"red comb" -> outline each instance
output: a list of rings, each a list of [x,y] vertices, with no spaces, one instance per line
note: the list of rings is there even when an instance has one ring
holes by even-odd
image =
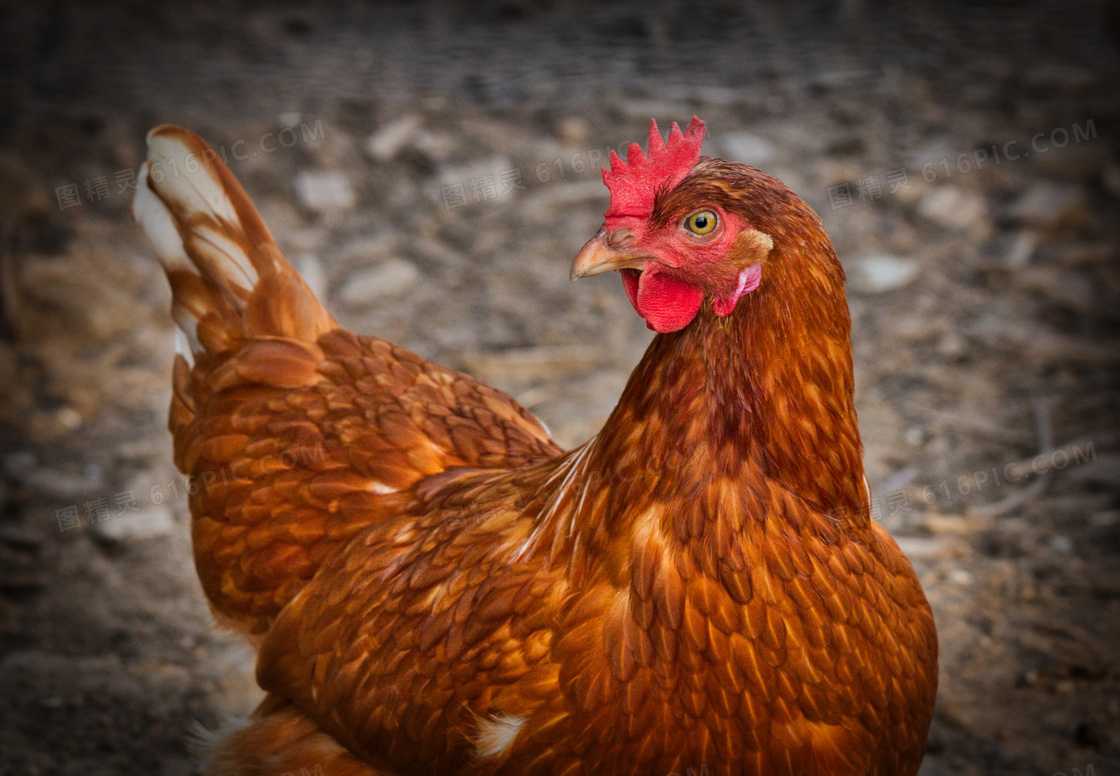
[[[651,121],[647,156],[637,143],[632,143],[627,150],[627,162],[623,162],[613,150],[610,156],[610,170],[602,169],[603,179],[611,194],[610,204],[604,215],[607,219],[623,217],[647,218],[653,211],[655,194],[662,185],[672,186],[684,178],[698,161],[706,129],[704,122],[694,115],[686,132],[682,133],[677,123],[673,123],[667,144],[663,141],[655,120]]]

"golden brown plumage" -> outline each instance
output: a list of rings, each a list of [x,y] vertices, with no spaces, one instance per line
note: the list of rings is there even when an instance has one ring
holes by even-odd
[[[146,174],[134,209],[172,277],[177,322],[190,334],[191,352],[177,357],[171,418],[177,465],[200,485],[191,503],[197,568],[215,611],[259,645],[258,680],[270,696],[251,727],[227,739],[210,765],[214,775],[280,772],[330,761],[343,774],[664,774],[708,767],[713,774],[915,774],[922,757],[936,689],[936,637],[928,605],[909,562],[870,516],[853,401],[853,378],[842,270],[814,213],[782,184],[752,168],[713,160],[672,160],[644,175],[673,179],[642,200],[641,185],[618,195],[604,227],[577,259],[575,275],[622,268],[634,306],[659,330],[603,430],[583,446],[564,453],[512,398],[379,339],[360,338],[337,327],[280,254],[243,191],[199,138],[179,128],[160,127],[150,135],[151,164],[191,154],[210,163],[192,178]],[[719,222],[711,234],[679,232],[699,207]],[[667,152],[686,158],[685,142],[699,146],[695,121],[686,142],[676,130]],[[642,159],[612,173],[635,181]]]

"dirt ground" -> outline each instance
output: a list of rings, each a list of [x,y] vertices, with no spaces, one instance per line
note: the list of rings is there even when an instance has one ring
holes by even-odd
[[[883,4],[866,0],[764,3],[505,3],[244,3],[160,8],[152,3],[6,5],[0,25],[0,513],[0,774],[195,774],[190,730],[252,707],[257,697],[248,650],[212,625],[190,562],[186,484],[172,467],[166,425],[172,340],[167,284],[126,211],[147,128],[168,121],[198,130],[225,154],[281,243],[345,326],[388,338],[511,391],[571,446],[601,425],[650,337],[612,276],[569,284],[569,260],[598,225],[607,199],[597,171],[608,149],[643,138],[651,115],[665,125],[699,114],[711,127],[706,153],[752,163],[780,177],[820,212],[849,274],[860,417],[877,514],[917,567],[939,623],[942,681],[923,775],[1120,774],[1120,405],[1117,401],[1120,319],[1120,41],[1108,36],[1096,3]]]

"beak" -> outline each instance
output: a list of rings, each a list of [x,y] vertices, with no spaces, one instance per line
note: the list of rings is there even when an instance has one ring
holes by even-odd
[[[609,232],[604,227],[590,240],[586,243],[577,255],[572,266],[570,276],[572,280],[599,274],[613,270],[630,269],[642,270],[654,257],[631,249],[629,245],[631,234],[628,229],[622,228]]]

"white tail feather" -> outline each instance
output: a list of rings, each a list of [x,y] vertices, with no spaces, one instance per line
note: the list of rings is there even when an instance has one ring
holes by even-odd
[[[136,194],[132,203],[132,216],[142,228],[154,248],[157,257],[166,270],[183,269],[197,273],[185,250],[182,237],[170,211],[148,185],[149,164],[145,163],[141,166]]]
[[[142,164],[132,214],[148,236],[169,277],[173,291],[172,314],[190,347],[178,349],[196,354],[206,350],[222,351],[235,346],[246,336],[284,336],[313,341],[335,325],[279,249],[245,191],[212,148],[198,136],[182,128],[166,125],[154,128],[148,135],[148,159]]]
[[[158,183],[161,195],[176,200],[183,209],[192,212],[207,212],[232,224],[240,223],[237,213],[220,179],[213,171],[217,156],[209,149],[209,153],[198,153],[175,136],[164,133],[158,127],[149,132],[147,139],[149,164],[157,166],[165,175]]]
[[[167,134],[157,127],[148,134],[148,160],[144,165],[143,182],[176,212],[188,214],[189,223],[180,223],[178,231],[190,229],[193,246],[201,255],[194,256],[205,274],[212,264],[212,271],[229,279],[238,278],[243,290],[251,290],[258,280],[258,273],[244,250],[226,235],[232,234],[243,235],[244,230],[236,209],[217,171],[218,160],[214,151],[207,146],[200,151],[184,143],[180,136]],[[180,231],[180,244],[184,238]]]

